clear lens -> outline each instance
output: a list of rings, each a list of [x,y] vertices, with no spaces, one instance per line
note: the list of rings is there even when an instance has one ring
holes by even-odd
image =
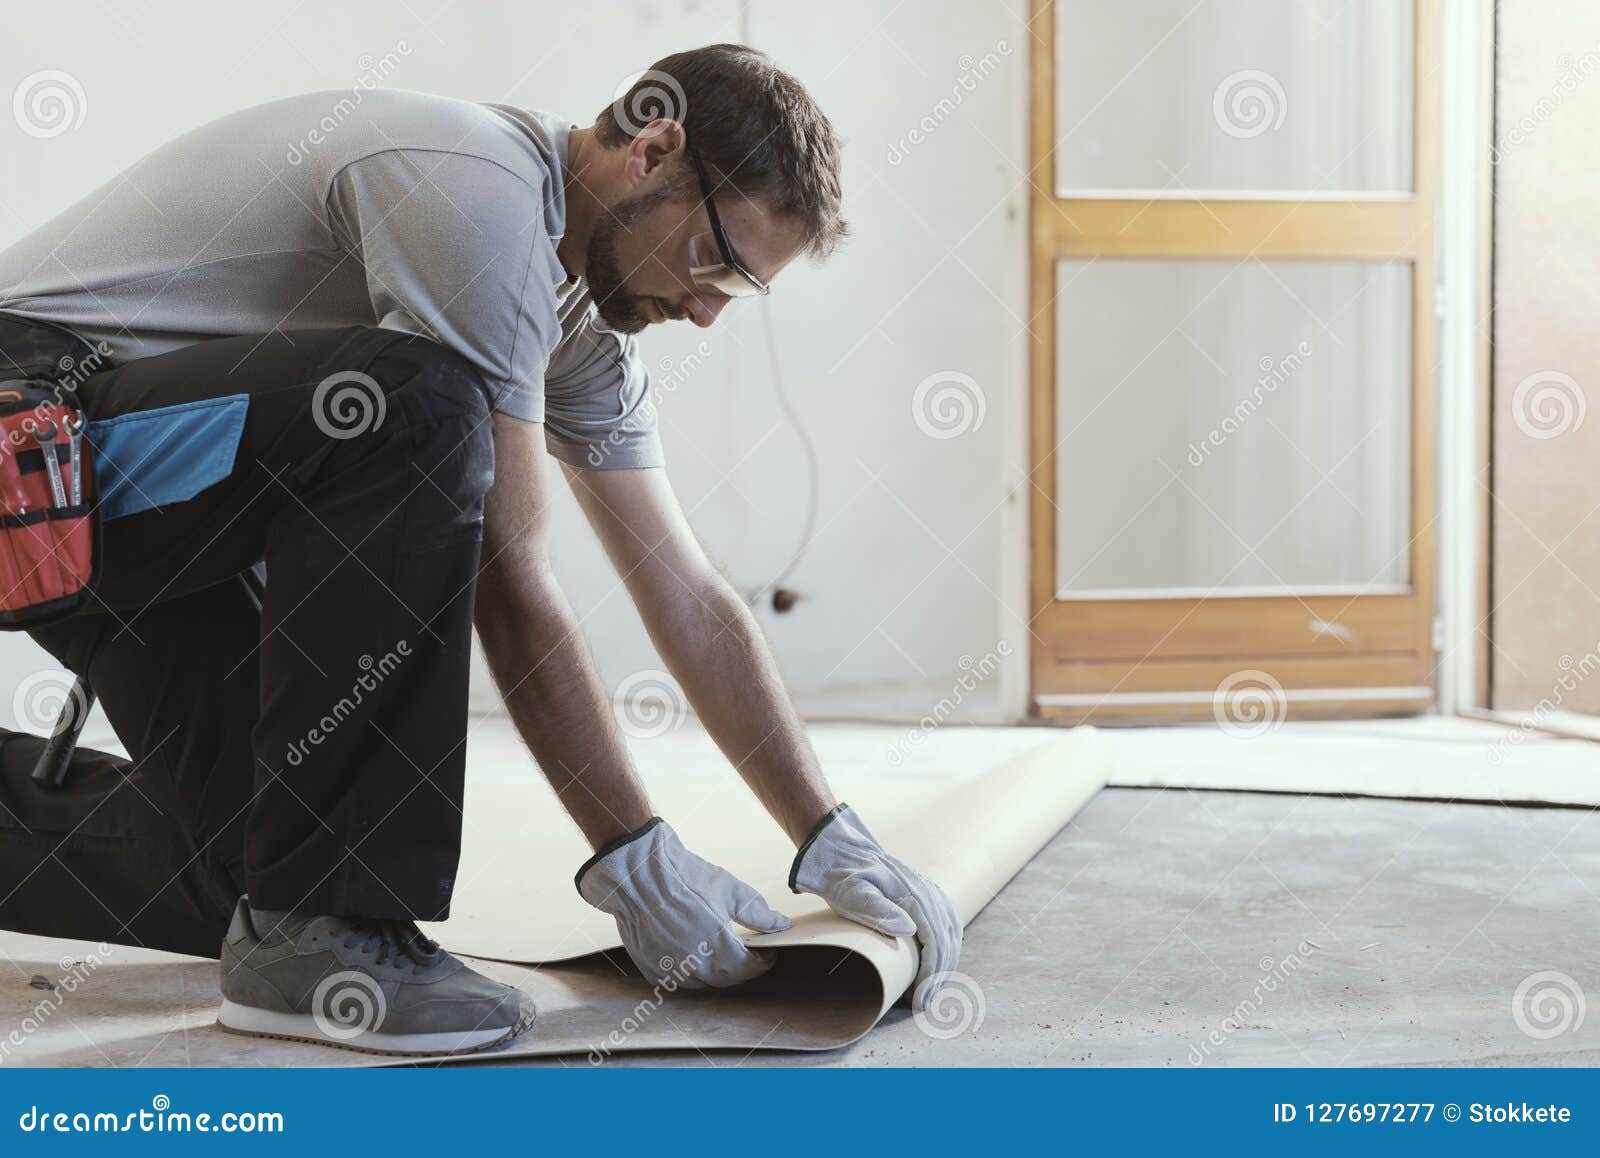
[[[714,235],[707,232],[693,236],[690,241],[691,278],[697,287],[731,297],[757,296],[766,292],[724,261]]]

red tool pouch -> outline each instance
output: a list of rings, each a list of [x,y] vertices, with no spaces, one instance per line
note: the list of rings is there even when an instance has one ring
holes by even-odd
[[[95,578],[99,554],[99,521],[95,511],[94,474],[85,413],[52,382],[35,380],[0,382],[0,630],[32,627],[69,615],[87,601]]]

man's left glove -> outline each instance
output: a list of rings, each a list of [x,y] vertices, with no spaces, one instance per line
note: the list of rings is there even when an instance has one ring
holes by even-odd
[[[914,1007],[926,1008],[946,975],[958,967],[964,924],[952,903],[939,886],[885,851],[854,812],[842,803],[821,821],[797,853],[790,874],[790,889],[821,896],[837,914],[889,936],[914,936],[921,947],[920,967],[911,992]]]
[[[771,968],[771,956],[749,949],[730,926],[730,920],[761,933],[781,932],[791,927],[790,919],[770,908],[757,890],[687,850],[671,826],[657,816],[642,828],[602,848],[578,870],[575,880],[579,893],[589,904],[615,918],[625,949],[646,980],[659,984],[675,976],[678,988],[725,987],[753,979]]]

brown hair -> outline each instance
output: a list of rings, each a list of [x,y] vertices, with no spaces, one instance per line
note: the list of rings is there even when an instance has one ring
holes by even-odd
[[[747,197],[766,201],[777,212],[797,219],[805,229],[805,252],[814,259],[828,256],[849,230],[841,215],[839,142],[831,124],[798,81],[780,69],[764,54],[741,44],[717,44],[670,55],[656,62],[596,117],[595,138],[604,148],[623,146],[654,119],[675,119],[693,141],[714,185],[726,183]]]

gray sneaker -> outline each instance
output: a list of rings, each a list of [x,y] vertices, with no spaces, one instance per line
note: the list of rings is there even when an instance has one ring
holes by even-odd
[[[410,922],[273,914],[270,927],[254,918],[246,899],[240,900],[222,949],[220,1027],[235,1033],[306,1041],[369,1052],[406,1055],[443,1055],[484,1049],[524,1032],[534,1021],[534,1004],[523,992],[480,975],[428,939]]]

